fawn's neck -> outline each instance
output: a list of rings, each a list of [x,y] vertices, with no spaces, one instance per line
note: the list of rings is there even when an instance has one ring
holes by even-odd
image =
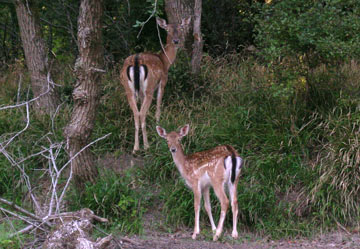
[[[166,44],[164,49],[163,50],[160,54],[160,57],[163,63],[166,70],[169,70],[170,67],[174,62],[176,58],[177,49],[175,45],[172,42],[172,37],[168,36],[167,39],[167,44]]]
[[[188,177],[188,171],[186,161],[186,156],[183,151],[183,150],[180,146],[175,153],[172,153],[173,160],[182,176],[186,181]]]

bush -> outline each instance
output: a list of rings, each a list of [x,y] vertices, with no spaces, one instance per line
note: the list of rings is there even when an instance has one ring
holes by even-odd
[[[358,139],[360,114],[358,105],[360,98],[359,65],[355,59],[335,67],[323,64],[310,69],[303,67],[301,72],[285,63],[282,67],[261,65],[255,58],[245,60],[235,53],[221,58],[204,57],[201,74],[195,78],[187,73],[186,60],[180,57],[169,76],[160,123],[167,131],[176,130],[186,124],[190,124],[190,132],[182,141],[186,154],[208,149],[220,144],[232,144],[246,161],[239,185],[238,194],[240,215],[239,226],[274,237],[308,235],[315,229],[327,229],[336,224],[357,225],[359,200],[358,189],[360,177],[358,173],[359,158]],[[147,121],[150,149],[144,153],[145,167],[134,167],[120,176],[109,172],[101,176],[96,184],[87,186],[81,198],[73,193],[68,197],[74,211],[86,206],[94,211],[97,215],[109,218],[111,222],[108,228],[133,233],[141,233],[143,215],[148,209],[161,207],[166,214],[167,223],[170,228],[181,225],[193,227],[193,196],[181,179],[165,141],[156,134],[154,118],[155,105],[151,106]],[[112,132],[108,140],[93,145],[92,150],[101,157],[105,153],[121,154],[132,149],[134,129],[132,115],[115,72],[106,75],[96,124],[93,136],[97,137]],[[52,122],[47,118],[31,119],[31,128],[9,147],[15,155],[34,154],[34,140],[41,146],[44,140],[35,139],[51,131],[53,140],[61,140],[61,128],[65,125],[71,103],[64,108],[64,113]],[[7,178],[9,168],[4,157],[0,158],[0,186],[1,196],[18,196],[19,203],[23,193],[10,193],[16,184],[16,174]],[[10,127],[0,126],[1,134],[23,129],[23,112],[12,110],[0,112],[0,123]],[[214,218],[218,219],[220,209],[217,198],[211,193]],[[29,160],[27,170],[42,165],[38,160]],[[209,224],[206,212],[202,211],[202,222]],[[226,226],[231,225],[231,212],[227,214]],[[7,138],[6,134],[1,137],[3,141]],[[12,91],[13,97],[18,93]]]
[[[297,57],[305,55],[304,59],[306,64],[313,68],[317,66],[321,63],[334,63],[335,65],[347,58],[358,58],[360,55],[360,49],[358,45],[360,40],[360,8],[356,0],[339,1],[333,0],[316,1],[308,0],[304,1],[290,0],[283,1],[274,1],[270,4],[265,4],[258,18],[256,29],[257,31],[256,40],[262,56],[269,61],[275,62],[286,57]]]
[[[161,124],[167,131],[175,130],[185,124],[190,122],[190,134],[182,140],[184,151],[191,153],[211,148],[219,144],[232,144],[246,160],[238,191],[240,218],[240,224],[261,233],[270,234],[274,237],[308,235],[320,227],[326,229],[340,221],[349,224],[358,214],[356,206],[360,204],[357,193],[358,180],[357,167],[357,153],[358,110],[356,104],[360,96],[347,89],[359,89],[360,84],[356,78],[358,67],[355,62],[345,63],[340,68],[322,65],[308,72],[306,78],[291,68],[265,68],[255,61],[251,60],[242,61],[234,56],[215,60],[205,56],[201,83],[176,82],[181,85],[192,84],[203,84],[206,89],[199,98],[185,98],[176,103],[169,103],[164,109]],[[193,197],[191,191],[186,188],[173,162],[165,142],[153,130],[154,143],[147,155],[149,164],[144,173],[150,181],[160,183],[163,188],[164,210],[167,214],[168,224],[177,225],[183,224],[193,226]],[[216,220],[219,214],[218,201],[212,192],[213,212]],[[208,224],[207,213],[202,209],[201,220]],[[169,92],[168,98],[172,98],[176,93]],[[231,224],[231,212],[226,223]]]
[[[142,194],[142,190],[131,186],[134,182],[129,172],[125,176],[121,176],[109,171],[98,179],[96,184],[92,185],[88,184],[84,192],[79,196],[75,193],[76,198],[70,198],[77,201],[71,203],[73,210],[78,210],[84,207],[86,207],[94,211],[96,215],[107,218],[110,220],[108,227],[124,233],[142,233],[142,216],[145,211],[151,194]]]

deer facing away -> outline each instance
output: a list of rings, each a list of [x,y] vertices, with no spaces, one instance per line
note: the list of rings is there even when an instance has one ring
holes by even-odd
[[[164,89],[168,79],[168,71],[170,67],[175,61],[178,48],[183,45],[182,37],[182,33],[186,25],[189,25],[191,18],[183,19],[181,24],[167,24],[165,20],[160,18],[156,18],[157,23],[159,26],[167,31],[167,42],[163,51],[159,54],[146,52],[133,55],[126,58],[120,73],[120,80],[125,90],[128,102],[133,112],[135,127],[135,140],[133,152],[139,151],[139,122],[140,120],[145,150],[149,147],[146,129],[146,116],[152,101],[155,90],[157,89],[157,105],[155,117],[157,122],[159,122],[161,111],[161,106]],[[140,96],[141,104],[140,111],[137,105],[137,101]]]
[[[200,232],[199,221],[201,197],[204,196],[204,203],[205,209],[209,217],[212,229],[215,233],[212,240],[216,241],[222,233],[223,225],[229,203],[224,187],[227,185],[231,202],[233,218],[233,223],[232,238],[238,238],[237,225],[238,208],[237,193],[237,187],[239,180],[242,165],[243,161],[234,148],[229,145],[222,145],[206,151],[199,152],[189,155],[185,155],[180,142],[181,138],[187,135],[189,131],[189,125],[184,125],[179,132],[174,132],[167,133],[165,129],[159,126],[156,127],[157,133],[166,140],[174,161],[181,175],[184,179],[187,185],[192,189],[194,196],[195,224],[192,238],[195,239]],[[215,193],[221,204],[221,213],[217,228],[212,215],[210,203],[209,190],[212,185]]]

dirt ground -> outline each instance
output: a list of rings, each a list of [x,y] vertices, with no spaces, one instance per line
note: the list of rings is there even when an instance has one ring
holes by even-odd
[[[140,236],[134,236],[126,238],[122,238],[120,241],[121,248],[136,249],[223,249],[269,249],[271,248],[278,249],[353,249],[360,248],[360,233],[357,231],[353,233],[343,230],[339,230],[334,232],[318,235],[313,238],[304,238],[285,240],[272,240],[268,238],[260,237],[250,233],[242,233],[239,230],[239,239],[235,240],[231,238],[231,229],[225,229],[222,237],[217,242],[213,242],[211,234],[204,235],[202,232],[196,240],[191,240],[192,228],[182,228],[173,233],[166,232],[164,227],[160,222],[166,218],[159,212],[154,210],[144,215],[144,235]],[[203,229],[209,232],[209,227]]]
[[[235,241],[230,238],[230,234],[225,234],[225,237],[219,242],[213,242],[201,236],[196,240],[191,240],[191,233],[189,230],[187,234],[182,233],[155,235],[150,235],[136,236],[128,238],[122,238],[120,241],[121,248],[138,249],[147,249],[151,248],[158,249],[215,249],[225,248],[230,249],[266,249],[270,248],[283,249],[314,249],[312,248],[321,249],[353,249],[360,248],[360,238],[359,234],[347,234],[343,232],[331,232],[333,233],[319,235],[311,239],[304,239],[282,240],[275,241],[264,238],[256,238],[248,234],[240,234],[240,239]]]
[[[349,232],[344,228],[339,228],[339,230],[324,234],[319,234],[311,238],[286,239],[278,240],[274,240],[264,237],[260,237],[250,233],[242,233],[239,230],[239,239],[235,240],[231,238],[231,228],[224,229],[223,236],[216,242],[212,242],[212,234],[201,233],[196,240],[191,240],[192,228],[179,228],[179,230],[173,233],[167,232],[165,226],[160,222],[166,218],[159,212],[154,210],[144,215],[144,234],[140,236],[123,237],[118,240],[117,244],[119,248],[138,249],[223,249],[277,249],[360,249],[360,234],[357,230],[353,232]],[[210,232],[209,227],[203,230]]]

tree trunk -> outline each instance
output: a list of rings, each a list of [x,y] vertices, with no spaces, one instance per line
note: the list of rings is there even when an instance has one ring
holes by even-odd
[[[19,54],[21,54],[22,53],[21,48],[21,38],[16,35],[16,31],[18,27],[18,24],[16,10],[14,5],[12,3],[9,8],[10,8],[11,18],[12,22],[12,26],[11,43],[11,53],[10,63],[15,61],[15,58],[18,58]]]
[[[186,19],[190,16],[191,18],[192,16],[191,23],[193,23],[193,14],[194,0],[165,0],[165,11],[167,16],[168,22],[169,23],[181,23],[182,19]],[[192,26],[190,25],[186,27],[186,28],[182,33],[183,37],[182,38],[183,41],[185,41],[184,48],[185,46],[185,50],[189,57],[191,57],[192,51],[192,45],[193,41],[192,34]]]
[[[34,2],[29,0],[25,2],[22,0],[16,0],[15,5],[20,31],[27,66],[30,73],[32,90],[35,98],[37,98],[34,105],[37,113],[41,115],[47,113],[49,114],[56,110],[59,102],[59,99],[50,78],[48,51],[46,44],[42,37],[37,10]]]
[[[192,73],[197,74],[200,70],[200,65],[202,57],[203,42],[201,32],[201,22],[202,4],[202,0],[165,0],[165,9],[169,23],[181,23],[181,20],[190,16],[192,20],[193,26],[191,24],[184,32],[184,37],[185,45],[184,45],[186,52],[191,59],[191,69]]]
[[[202,0],[195,0],[194,11],[194,17],[193,38],[194,36],[193,50],[191,63],[192,69],[192,73],[194,74],[198,74],[200,70],[200,65],[202,57],[203,43],[201,32],[201,22],[202,4]]]
[[[97,107],[99,100],[99,92],[103,65],[102,24],[101,19],[103,12],[103,0],[82,0],[80,7],[78,21],[78,43],[79,55],[76,61],[75,68],[77,79],[76,86],[73,92],[74,103],[74,107],[70,122],[65,130],[65,136],[67,137],[69,154],[71,158],[89,143],[89,139],[92,132],[95,120]],[[89,181],[94,183],[98,173],[94,163],[94,156],[88,147],[80,153],[72,162],[72,167],[74,174],[75,185],[81,190],[85,182]]]

